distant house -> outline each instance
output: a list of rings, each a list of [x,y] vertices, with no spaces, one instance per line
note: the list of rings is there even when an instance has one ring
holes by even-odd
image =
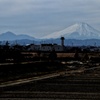
[[[31,51],[53,51],[51,50],[60,51],[64,51],[65,50],[64,41],[64,37],[61,37],[61,45],[55,44],[44,44],[38,45],[32,44],[28,45],[28,50]]]
[[[51,50],[59,51],[63,51],[63,47],[61,45],[53,44],[41,44],[40,49],[42,51],[53,51]]]
[[[18,44],[11,46],[10,48],[14,50],[24,50],[24,46],[22,46]]]
[[[64,51],[64,50],[63,46],[59,45],[53,45],[53,47],[55,50],[56,51]]]
[[[51,44],[41,44],[40,49],[42,51],[52,51],[53,47],[53,45]]]
[[[92,52],[96,52],[100,51],[100,48],[96,47],[91,47],[90,50]]]
[[[28,51],[36,51],[40,50],[40,45],[39,45],[32,44],[28,45]]]

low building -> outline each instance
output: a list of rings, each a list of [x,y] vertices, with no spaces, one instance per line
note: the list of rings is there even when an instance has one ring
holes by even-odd
[[[53,44],[41,44],[40,50],[43,51],[50,51],[54,50],[57,51],[63,51],[63,47],[61,45]]]
[[[39,45],[32,44],[28,45],[28,51],[39,51],[40,49],[40,45]]]

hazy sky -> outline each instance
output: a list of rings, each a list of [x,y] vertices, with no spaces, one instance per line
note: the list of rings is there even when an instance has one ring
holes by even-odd
[[[100,0],[0,0],[0,34],[6,32],[6,31],[10,31],[17,34],[26,34],[30,35],[34,37],[40,37],[46,34],[49,34],[56,31],[62,30],[73,24],[77,22],[84,22],[89,24],[93,27],[98,30],[100,30]]]

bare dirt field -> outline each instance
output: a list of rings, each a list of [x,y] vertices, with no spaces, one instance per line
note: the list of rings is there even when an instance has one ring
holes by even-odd
[[[17,85],[9,87],[2,88],[1,90],[0,96],[1,100],[5,100],[9,99],[10,100],[15,99],[24,100],[22,99],[31,100],[31,99],[38,100],[70,100],[99,100],[100,98],[100,68],[95,68],[97,69],[89,70],[88,70],[84,72],[80,73],[76,73],[68,75],[66,74],[56,77],[42,80],[33,82],[25,83],[26,84]]]
[[[46,63],[37,63],[36,66],[34,63],[24,64],[20,67],[18,62],[17,67],[16,67],[13,65],[1,65],[0,69],[0,82],[7,80],[14,80],[14,78],[19,79],[24,77],[25,78],[34,76],[38,76],[35,74],[39,73],[38,75],[47,74],[47,72],[49,73],[57,71],[61,71],[62,70],[67,72],[65,73],[60,75],[56,77],[40,80],[36,81],[32,81],[30,82],[17,85],[10,86],[4,87],[0,87],[0,100],[32,100],[30,99],[39,100],[99,100],[100,98],[100,61],[99,63],[100,54],[98,53],[87,53],[87,54],[89,58],[88,60],[82,61],[83,56],[84,58],[85,53],[78,53],[79,60],[75,59],[75,53],[57,53],[57,61],[57,65],[53,62],[54,65],[52,66],[51,62],[48,62],[48,60],[45,56]],[[69,72],[71,73],[67,73],[68,71],[73,71],[74,73]],[[75,71],[79,69],[81,69],[79,71],[75,72]],[[81,70],[85,68],[88,70]],[[13,79],[12,78],[12,76],[14,76]],[[42,74],[39,74],[41,73],[42,71]],[[60,64],[59,62],[60,60]]]

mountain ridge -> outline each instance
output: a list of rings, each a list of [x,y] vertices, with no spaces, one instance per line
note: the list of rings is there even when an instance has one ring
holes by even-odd
[[[52,33],[41,38],[42,39],[47,39],[54,38],[52,39],[60,38],[62,36],[66,38],[67,39],[100,39],[100,31],[97,30],[92,27],[86,23],[82,22],[78,23],[76,23],[68,27],[63,30],[56,32]]]
[[[25,45],[34,43],[35,44],[39,44],[40,46],[41,42],[42,44],[44,40],[46,44],[54,43],[60,45],[61,45],[61,41],[60,38],[54,39],[43,39],[45,40],[41,39],[42,40],[38,39],[34,39],[32,36],[32,39],[27,38],[29,39],[10,39],[12,40],[8,39],[10,37],[7,37],[7,40],[2,41],[0,39],[1,43],[1,44],[5,44],[6,41],[8,41],[12,46],[12,44],[16,44],[16,42],[21,45]],[[94,46],[95,43],[97,46],[100,46],[100,39],[83,39],[85,40],[77,39],[65,39],[64,44],[65,46],[70,45],[68,46],[72,46],[73,43],[73,46],[85,46],[90,45]],[[15,37],[15,36],[19,36],[21,35],[17,35],[11,32],[7,32],[0,35],[7,35],[10,36],[8,35],[12,36],[11,35]]]
[[[28,35],[24,35],[24,34],[17,35],[9,31],[1,34],[0,35],[0,41],[6,41],[19,40],[24,39],[35,40],[35,38]]]

